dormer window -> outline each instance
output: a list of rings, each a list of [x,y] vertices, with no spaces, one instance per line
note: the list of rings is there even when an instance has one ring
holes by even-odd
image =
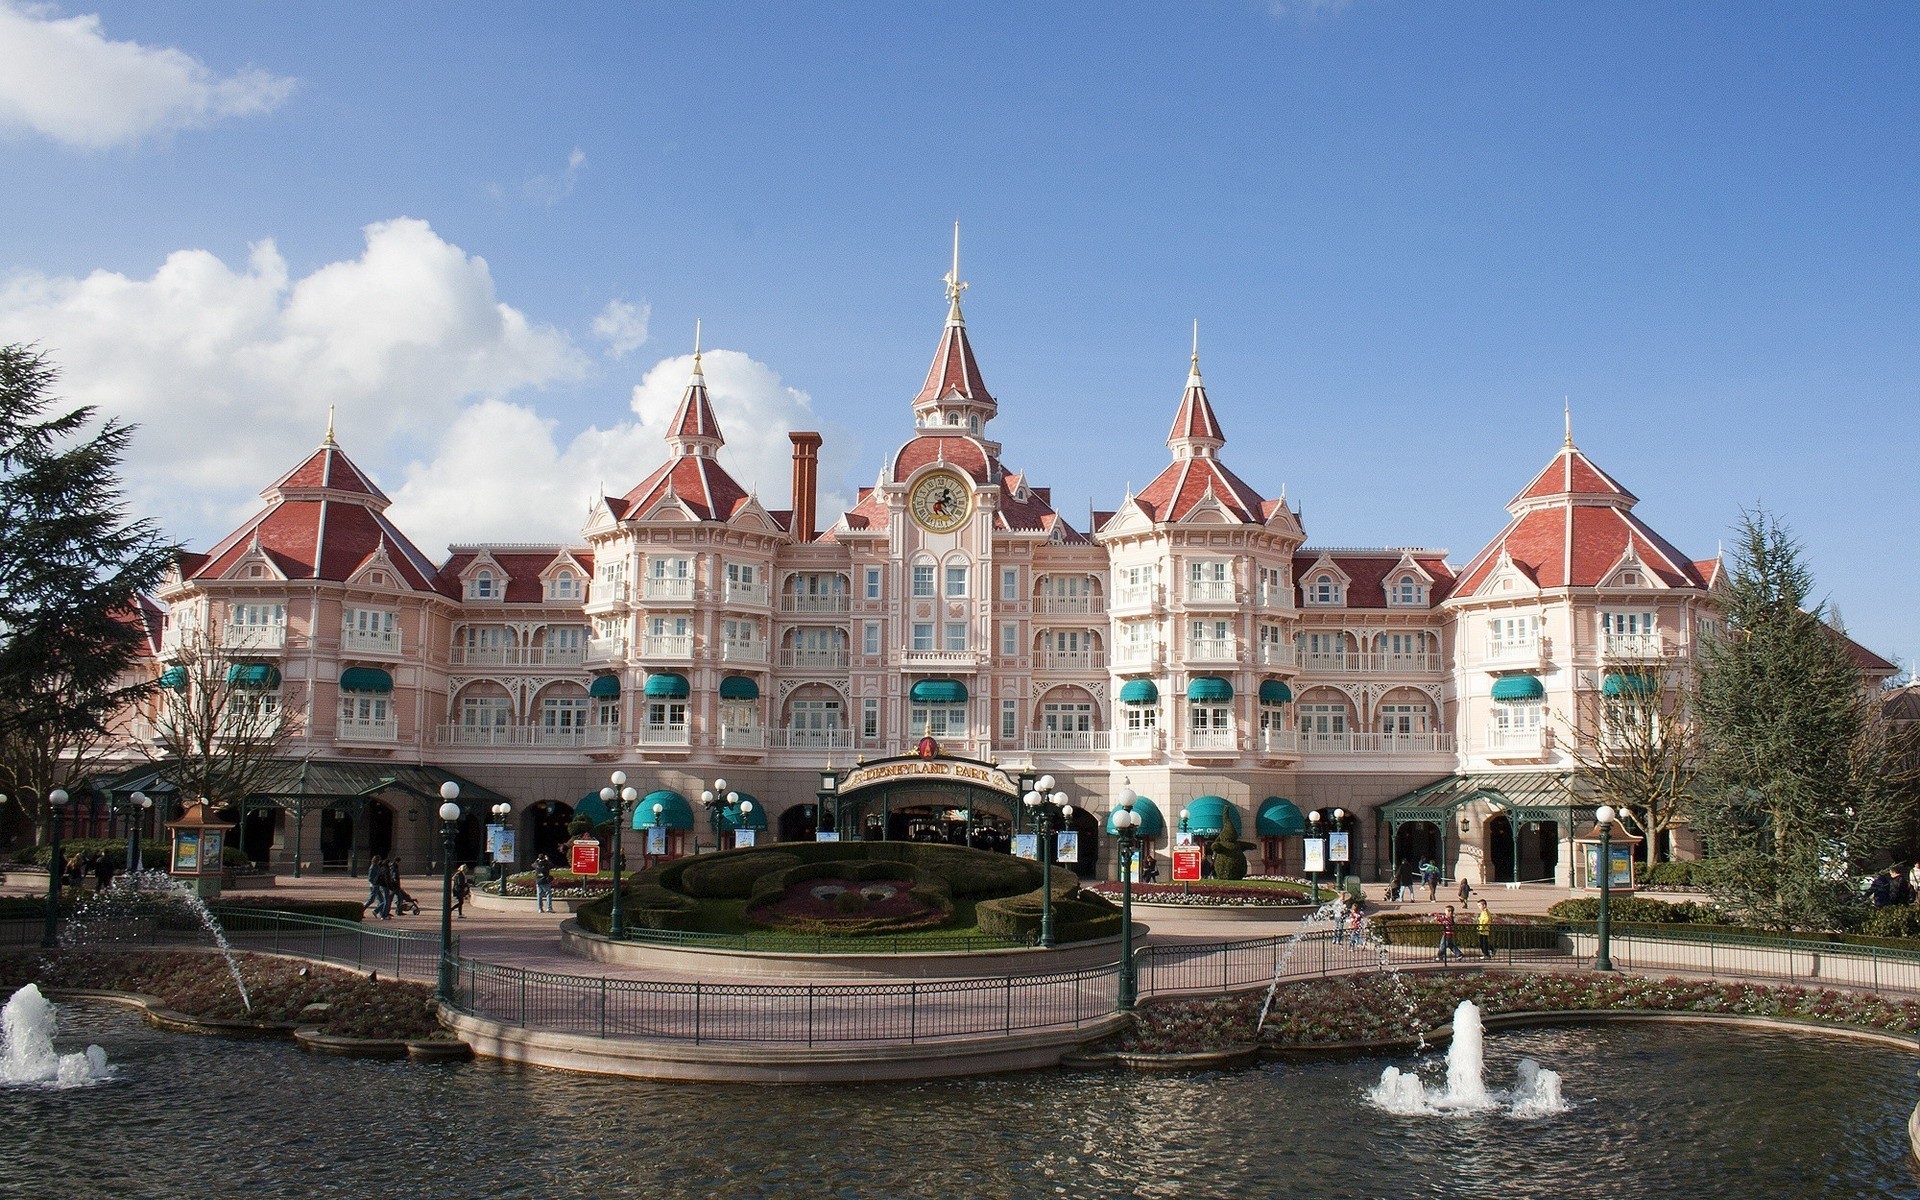
[[[1425,602],[1425,590],[1417,576],[1408,574],[1400,577],[1394,585],[1392,593],[1392,602],[1397,605],[1408,606],[1418,606]]]
[[[473,576],[469,585],[469,598],[476,600],[488,600],[497,599],[499,594],[495,576],[490,570],[482,569]]]
[[[964,421],[963,415],[957,412],[948,414],[948,425],[954,427],[959,427],[963,425]]]
[[[1322,605],[1337,605],[1340,601],[1340,591],[1339,584],[1333,576],[1324,573],[1314,577],[1309,586],[1309,599],[1311,603]]]
[[[562,570],[551,579],[548,597],[553,600],[568,601],[580,599],[581,579],[570,570]]]
[[[1636,571],[1623,571],[1618,578],[1618,585],[1624,587],[1637,587],[1642,585],[1641,575]]]

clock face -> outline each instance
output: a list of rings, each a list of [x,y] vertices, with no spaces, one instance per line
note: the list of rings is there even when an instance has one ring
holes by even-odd
[[[966,522],[971,513],[972,497],[971,485],[965,478],[951,471],[940,470],[928,473],[915,484],[909,496],[908,509],[914,520],[929,532],[942,533],[951,532]]]

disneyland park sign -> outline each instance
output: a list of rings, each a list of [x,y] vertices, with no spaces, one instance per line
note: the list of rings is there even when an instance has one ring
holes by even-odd
[[[1014,797],[1020,794],[1016,782],[1002,770],[987,764],[946,758],[911,758],[862,766],[850,771],[839,786],[840,794],[890,782],[951,782],[981,787]]]

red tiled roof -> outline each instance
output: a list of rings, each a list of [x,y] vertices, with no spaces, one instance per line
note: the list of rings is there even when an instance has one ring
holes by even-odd
[[[1510,503],[1509,507],[1531,501],[1566,495],[1593,495],[1617,497],[1632,502],[1638,499],[1600,469],[1578,448],[1569,445],[1562,448],[1553,459]]]
[[[284,499],[273,504],[223,540],[188,578],[218,579],[248,552],[257,539],[260,549],[291,579],[318,579],[338,582],[350,578],[384,543],[400,578],[412,590],[433,591],[434,565],[380,512],[370,506],[343,500],[308,500]]]
[[[324,444],[300,464],[282,476],[260,494],[270,497],[275,493],[317,490],[328,490],[372,497],[384,508],[389,500],[344,453],[335,443],[330,441]]]
[[[1170,446],[1191,438],[1223,444],[1225,439],[1200,378],[1196,361],[1166,442]]]
[[[843,514],[843,520],[849,530],[860,531],[885,528],[888,522],[888,507],[880,493],[876,489],[863,487],[858,490],[855,507]]]
[[[1387,608],[1387,581],[1395,576],[1404,556],[1400,551],[1384,550],[1378,553],[1320,552],[1307,547],[1293,557],[1296,603],[1306,605],[1302,590],[1309,568],[1324,559],[1336,565],[1348,578],[1345,608]],[[1455,581],[1453,569],[1441,556],[1415,554],[1413,560],[1432,580],[1428,592],[1429,607],[1436,605],[1450,595]]]
[[[915,405],[936,402],[950,392],[957,392],[968,400],[989,405],[997,403],[986,388],[963,323],[951,318],[944,330],[925,381],[914,401]]]
[[[667,436],[669,443],[681,439],[709,440],[717,443],[724,441],[710,402],[704,375],[697,363],[679,406],[670,424]]]
[[[1841,634],[1851,658],[1860,670],[1871,675],[1891,676],[1900,670],[1897,664],[1868,649],[1844,634]]]
[[[1490,575],[1503,548],[1543,588],[1596,586],[1620,563],[1630,544],[1644,567],[1669,586],[1705,589],[1706,583],[1694,564],[1631,513],[1620,507],[1591,505],[1559,506],[1532,509],[1515,518],[1463,571],[1455,592],[1468,595]],[[1567,540],[1570,526],[1572,539],[1571,576],[1568,572]]]
[[[1156,523],[1182,520],[1211,493],[1229,513],[1246,523],[1264,524],[1267,502],[1217,459],[1197,457],[1175,460],[1134,498]]]
[[[989,484],[1000,482],[1005,470],[976,437],[957,429],[950,432],[930,430],[904,444],[895,454],[888,476],[894,482],[903,482],[917,470],[932,463],[941,462],[966,472],[976,483]]]
[[[505,586],[501,595],[505,603],[546,603],[545,586],[541,576],[561,555],[577,560],[582,556],[578,553],[559,552],[487,551],[487,557],[505,574]],[[463,594],[461,576],[480,555],[473,551],[464,551],[450,557],[440,570],[437,582],[443,592],[457,597]]]
[[[671,490],[700,520],[726,521],[748,500],[748,493],[713,459],[702,456],[675,456],[650,474],[617,502],[609,501],[617,518],[624,519],[643,515]]]

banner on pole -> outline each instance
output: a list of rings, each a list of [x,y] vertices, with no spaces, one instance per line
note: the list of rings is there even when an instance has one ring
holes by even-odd
[[[1324,872],[1327,868],[1326,838],[1310,837],[1304,840],[1305,852],[1305,871],[1311,874]]]
[[[1201,880],[1203,851],[1196,847],[1180,847],[1173,850],[1173,880],[1177,882],[1196,882]]]
[[[1014,856],[1032,861],[1039,861],[1038,834],[1015,834],[1011,840],[1011,849]]]
[[[750,829],[736,830],[734,836],[734,845],[735,849],[755,847],[757,831]]]
[[[654,825],[647,828],[646,852],[651,855],[660,855],[666,853],[667,843],[667,831],[664,826]]]
[[[1332,862],[1343,863],[1350,861],[1350,834],[1346,832],[1331,832],[1329,836],[1329,857]]]
[[[1056,836],[1056,850],[1055,861],[1061,863],[1079,863],[1078,851],[1079,840],[1077,831],[1061,831]]]

